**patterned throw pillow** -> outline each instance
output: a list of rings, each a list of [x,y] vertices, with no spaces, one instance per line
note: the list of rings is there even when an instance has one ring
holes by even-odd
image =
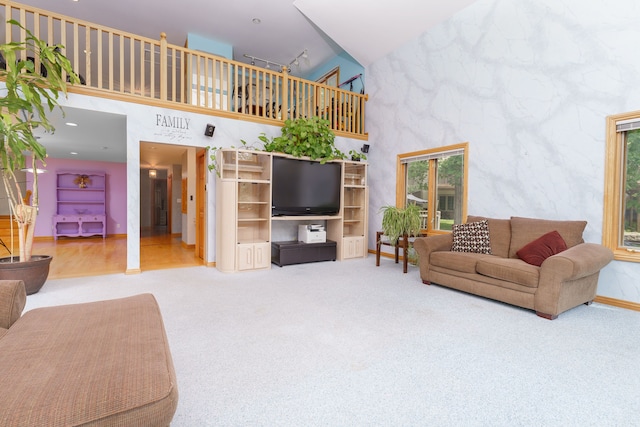
[[[491,254],[491,249],[489,232],[487,219],[481,221],[462,224],[454,224],[452,228],[453,245],[451,251]]]

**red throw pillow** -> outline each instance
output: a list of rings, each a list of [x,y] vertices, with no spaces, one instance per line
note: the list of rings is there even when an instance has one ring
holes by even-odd
[[[526,262],[533,265],[540,266],[546,258],[561,252],[567,249],[567,245],[561,236],[557,231],[552,231],[527,244],[518,251],[517,252],[517,256]]]

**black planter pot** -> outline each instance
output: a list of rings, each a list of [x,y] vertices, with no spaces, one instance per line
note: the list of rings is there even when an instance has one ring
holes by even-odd
[[[0,280],[23,280],[26,290],[27,295],[37,293],[42,287],[47,279],[52,256],[46,255],[32,255],[31,260],[26,262],[19,262],[16,257],[6,257],[0,258]]]

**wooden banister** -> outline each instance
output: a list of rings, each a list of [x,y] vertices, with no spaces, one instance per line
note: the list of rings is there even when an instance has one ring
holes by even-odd
[[[365,128],[365,116],[366,95],[347,91],[290,75],[285,67],[281,70],[265,69],[185,47],[168,44],[166,33],[161,33],[159,41],[13,2],[0,0],[0,6],[4,6],[5,19],[15,19],[39,37],[44,37],[49,44],[61,44],[74,69],[81,77],[81,85],[70,87],[69,91],[90,94],[97,92],[104,97],[135,97],[136,102],[163,103],[169,108],[202,110],[203,113],[259,121],[278,125],[288,118],[305,117],[320,115],[328,119],[335,133],[353,138],[367,139]],[[0,38],[9,41],[24,40],[26,32],[6,24],[0,28]]]

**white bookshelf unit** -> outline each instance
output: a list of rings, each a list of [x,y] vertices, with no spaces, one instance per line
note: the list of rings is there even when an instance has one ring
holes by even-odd
[[[282,154],[239,149],[220,149],[216,155],[219,174],[216,180],[216,268],[223,272],[235,272],[271,268],[271,260],[272,242],[272,225],[274,221],[297,230],[297,224],[301,221],[325,222],[327,241],[336,242],[336,259],[340,261],[348,259],[367,257],[368,190],[367,185],[367,163],[361,162],[336,160],[341,164],[342,178],[340,212],[336,215],[306,216],[272,216],[272,165],[274,156],[287,156]]]

